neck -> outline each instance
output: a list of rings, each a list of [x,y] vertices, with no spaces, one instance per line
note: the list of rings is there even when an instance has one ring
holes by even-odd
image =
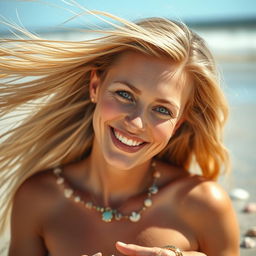
[[[152,180],[152,174],[150,171],[151,161],[148,161],[140,165],[130,169],[124,170],[119,169],[107,163],[103,157],[99,157],[93,149],[91,154],[88,158],[86,162],[87,176],[86,180],[87,186],[92,194],[101,206],[113,206],[122,203],[127,199],[135,195],[143,192],[148,186]]]

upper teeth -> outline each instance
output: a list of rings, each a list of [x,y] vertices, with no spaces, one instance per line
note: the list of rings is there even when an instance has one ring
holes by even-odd
[[[141,144],[142,144],[142,142],[134,141],[136,140],[129,139],[120,134],[118,131],[114,130],[115,137],[120,141],[125,144],[129,146],[137,146]]]

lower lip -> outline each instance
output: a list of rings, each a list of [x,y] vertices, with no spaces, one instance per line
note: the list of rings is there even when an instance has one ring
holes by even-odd
[[[144,147],[147,143],[144,143],[140,145],[136,146],[129,146],[123,143],[116,138],[114,134],[113,128],[110,127],[110,132],[112,140],[115,146],[120,149],[126,152],[130,153],[134,153],[138,151]]]

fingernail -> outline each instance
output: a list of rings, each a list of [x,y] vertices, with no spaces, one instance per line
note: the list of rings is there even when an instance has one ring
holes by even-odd
[[[102,254],[103,253],[99,252],[93,255],[94,256],[102,256]]]
[[[117,241],[118,245],[122,246],[126,246],[128,245],[122,242],[118,241],[118,243]]]

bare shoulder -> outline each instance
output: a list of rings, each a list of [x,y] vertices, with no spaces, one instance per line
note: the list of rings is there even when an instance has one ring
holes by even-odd
[[[189,176],[184,181],[184,186],[182,190],[181,197],[180,211],[183,215],[185,220],[193,226],[193,229],[196,231],[200,247],[207,255],[239,255],[239,230],[236,216],[229,197],[225,190],[216,182],[208,180],[202,177],[196,176]]]
[[[46,249],[44,245],[43,238],[44,229],[46,221],[52,214],[56,208],[56,202],[60,202],[62,200],[56,200],[59,194],[57,187],[54,183],[54,178],[50,171],[45,171],[34,175],[26,180],[19,188],[16,192],[14,196],[11,219],[11,238],[9,251],[9,255],[36,255],[40,256],[46,255]]]
[[[16,198],[23,197],[21,198],[25,200],[30,200],[37,199],[38,195],[42,200],[41,196],[45,196],[46,197],[51,194],[52,196],[55,190],[56,193],[56,187],[54,183],[54,177],[51,170],[46,170],[48,171],[43,171],[35,174],[30,177],[26,180],[23,183],[19,188],[16,193]]]
[[[42,171],[35,174],[28,178],[19,188],[16,193],[15,197],[15,201],[21,201],[24,206],[26,204],[31,207],[31,205],[36,206],[36,209],[41,209],[39,210],[45,209],[47,212],[49,208],[54,210],[54,207],[57,207],[66,202],[65,198],[63,196],[63,192],[61,188],[56,183],[56,177],[53,172],[53,168],[48,170]],[[70,182],[76,184],[81,178],[81,173],[84,174],[80,170],[85,170],[78,167],[82,164],[80,162],[73,164],[69,164],[62,167],[63,174]]]
[[[199,208],[202,213],[207,213],[207,211],[215,212],[217,214],[225,211],[227,207],[231,205],[229,197],[225,190],[216,182],[210,180],[198,175],[193,175],[186,171],[178,167],[172,166],[161,162],[162,183],[168,186],[172,191],[175,190],[175,197],[176,203],[179,203],[182,211],[189,207],[190,208],[190,215],[194,210],[196,215]]]
[[[180,203],[181,210],[188,214],[190,219],[193,217],[198,218],[200,212],[200,217],[213,217],[222,216],[226,213],[232,210],[231,202],[227,193],[217,182],[206,179],[200,176],[195,175],[191,175],[183,179],[180,184],[180,188],[178,192]],[[199,220],[200,222],[204,221],[204,218]]]
[[[15,211],[17,212],[31,215],[33,218],[37,217],[41,217],[48,212],[49,214],[49,209],[53,209],[53,204],[56,203],[56,198],[61,196],[56,185],[54,177],[51,170],[47,171],[43,171],[32,176],[27,179],[19,188],[16,193],[14,198],[14,202],[13,206]],[[33,211],[30,210],[33,209]]]
[[[239,256],[239,230],[236,215],[233,209],[231,201],[227,193],[217,182],[209,180],[201,176],[191,174],[183,169],[164,164],[160,166],[163,174],[164,185],[166,185],[166,191],[168,195],[166,197],[170,201],[171,211],[178,215],[184,224],[185,223],[192,230],[197,240],[197,244],[199,245],[199,250],[209,256]]]
[[[193,204],[197,204],[198,208],[202,207],[206,209],[218,212],[223,210],[230,204],[230,200],[228,195],[224,189],[216,182],[204,178],[196,175],[188,176],[184,181],[184,199],[187,205]]]

